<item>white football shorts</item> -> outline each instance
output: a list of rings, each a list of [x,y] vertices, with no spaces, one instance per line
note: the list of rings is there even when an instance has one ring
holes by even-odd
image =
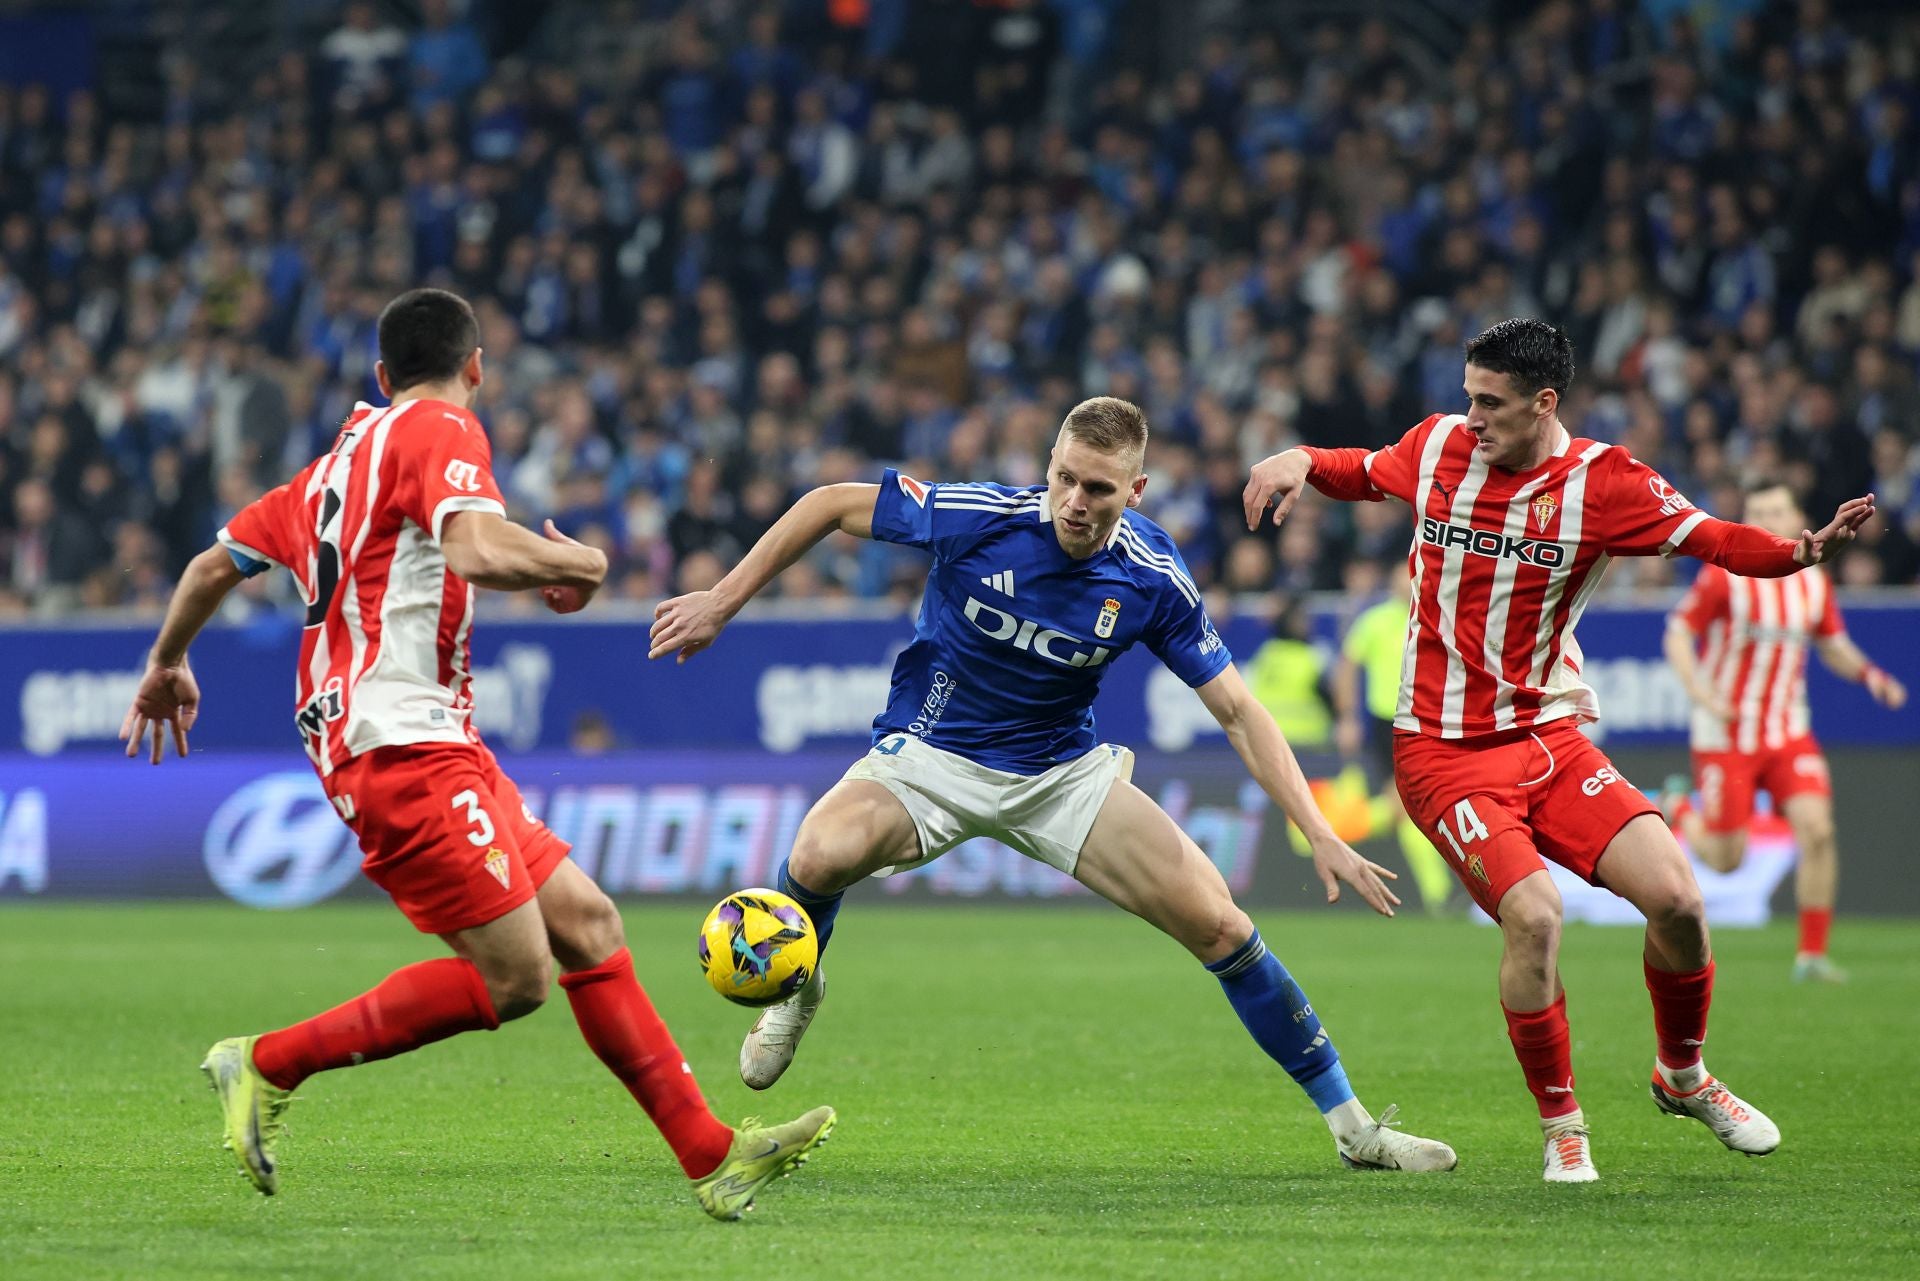
[[[869,780],[886,788],[904,805],[918,832],[921,858],[877,871],[880,877],[921,866],[971,838],[984,836],[1000,841],[1023,854],[1071,875],[1091,827],[1115,782],[1130,779],[1135,759],[1131,749],[1103,743],[1076,759],[1031,776],[995,770],[927,744],[909,734],[889,735],[846,771],[844,778]]]

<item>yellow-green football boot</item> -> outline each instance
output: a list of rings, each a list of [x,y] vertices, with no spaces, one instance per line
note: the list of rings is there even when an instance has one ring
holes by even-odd
[[[210,1048],[200,1066],[221,1101],[225,1126],[225,1147],[235,1154],[243,1173],[262,1194],[273,1195],[277,1189],[277,1171],[274,1148],[283,1130],[282,1117],[293,1098],[293,1092],[271,1085],[254,1066],[252,1055],[255,1036],[224,1039]]]
[[[737,1220],[752,1206],[755,1195],[771,1180],[789,1175],[806,1161],[812,1149],[828,1140],[837,1119],[833,1107],[821,1106],[783,1125],[764,1127],[751,1117],[736,1129],[728,1155],[714,1171],[693,1183],[693,1191],[703,1210],[718,1220]]]

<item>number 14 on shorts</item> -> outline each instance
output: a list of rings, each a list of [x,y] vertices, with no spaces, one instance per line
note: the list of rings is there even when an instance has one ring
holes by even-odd
[[[1437,823],[1437,832],[1451,850],[1456,860],[1463,868],[1469,866],[1469,857],[1463,847],[1477,840],[1486,840],[1489,836],[1489,830],[1474,809],[1471,798],[1465,798],[1455,804],[1450,828],[1448,818],[1442,817]]]

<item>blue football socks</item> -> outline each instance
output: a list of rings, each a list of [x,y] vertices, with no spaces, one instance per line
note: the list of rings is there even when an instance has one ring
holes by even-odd
[[[828,894],[820,894],[803,886],[791,876],[788,859],[783,859],[777,871],[776,887],[801,905],[806,911],[814,926],[818,942],[819,954],[823,957],[833,932],[834,922],[844,896],[844,891]]]
[[[1245,944],[1228,956],[1205,966],[1217,977],[1237,1015],[1258,1044],[1306,1092],[1323,1115],[1355,1097],[1336,1050],[1300,987],[1267,947],[1256,929]]]

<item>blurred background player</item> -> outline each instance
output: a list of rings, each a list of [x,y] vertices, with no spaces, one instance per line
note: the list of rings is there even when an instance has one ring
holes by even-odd
[[[1135,511],[1145,487],[1146,416],[1130,402],[1097,396],[1069,411],[1054,443],[1045,487],[924,483],[889,468],[881,484],[840,484],[814,490],[788,511],[716,588],[665,601],[657,609],[649,658],[675,653],[681,661],[707,647],[745,603],[831,531],[926,549],[934,554],[913,642],[896,661],[888,707],[874,720],[872,749],[808,812],[776,885],[806,906],[827,948],[845,890],[864,878],[925,864],[972,837],[988,836],[1061,871],[1180,942],[1213,974],[1251,1036],[1313,1100],[1350,1167],[1451,1170],[1457,1159],[1448,1145],[1389,1130],[1393,1108],[1376,1121],[1356,1099],[1337,1051],[1300,988],[1236,904],[1217,867],[1131,778],[1132,752],[1095,739],[1091,705],[1110,662],[1140,642],[1199,694],[1262,789],[1311,840],[1314,864],[1332,902],[1343,880],[1384,916],[1398,902],[1380,878],[1394,875],[1357,856],[1320,815],[1288,744],[1234,667],[1170,536]],[[788,1067],[824,996],[823,966],[799,993],[761,1015],[742,1046],[741,1077],[753,1089],[769,1088]]]
[[[1661,1110],[1701,1120],[1729,1149],[1762,1156],[1779,1145],[1778,1127],[1709,1074],[1702,1059],[1714,973],[1703,903],[1687,860],[1653,804],[1576,728],[1599,717],[1596,696],[1580,679],[1573,630],[1610,557],[1686,553],[1743,573],[1780,577],[1834,556],[1873,512],[1871,496],[1847,501],[1828,527],[1790,541],[1758,528],[1712,519],[1623,448],[1571,436],[1557,414],[1573,376],[1572,345],[1564,332],[1540,320],[1514,317],[1486,330],[1466,345],[1466,414],[1435,414],[1383,449],[1294,448],[1257,463],[1244,492],[1246,523],[1255,530],[1271,501],[1278,526],[1307,484],[1347,502],[1400,498],[1415,509],[1414,625],[1398,688],[1394,766],[1407,811],[1452,855],[1454,874],[1503,931],[1499,989],[1511,1039],[1539,1111],[1545,1139],[1543,1178],[1559,1183],[1597,1180],[1586,1123],[1575,1097],[1565,995],[1557,963],[1562,904],[1542,855],[1631,902],[1647,919],[1644,973],[1652,1001],[1658,1049],[1650,1089]]]
[[[1370,788],[1378,790],[1368,803],[1368,835],[1392,833],[1407,861],[1424,905],[1431,911],[1444,907],[1454,882],[1444,860],[1416,824],[1408,819],[1393,776],[1393,725],[1410,621],[1411,573],[1406,561],[1396,561],[1388,567],[1385,576],[1390,595],[1359,613],[1347,628],[1332,674],[1332,693],[1338,718],[1335,731],[1337,748],[1346,761],[1365,760]]]
[[[485,376],[476,321],[466,301],[441,289],[420,289],[396,297],[379,315],[377,379],[391,407],[357,406],[327,454],[237,513],[181,578],[121,732],[132,758],[148,734],[156,766],[169,732],[182,759],[201,702],[187,647],[234,586],[277,565],[292,571],[307,606],[298,679],[297,728],[330,800],[364,849],[363,869],[422,932],[439,935],[457,955],[408,965],[353,1000],[283,1030],[217,1042],[202,1065],[222,1102],[228,1146],[262,1194],[277,1191],[276,1145],[294,1090],[312,1074],[391,1057],[462,1032],[493,1028],[539,1009],[550,989],[555,961],[583,1037],[659,1126],[709,1215],[736,1219],[766,1182],[790,1169],[832,1129],[834,1111],[821,1107],[782,1127],[733,1129],[714,1118],[674,1041],[635,976],[618,910],[530,811],[473,726],[469,644],[475,587],[538,592],[554,613],[574,613],[590,602],[606,575],[605,555],[561,535],[549,520],[544,539],[506,520],[484,428],[471,406]]]
[[[1765,789],[1791,828],[1798,858],[1795,884],[1800,937],[1792,973],[1795,980],[1843,981],[1846,975],[1828,958],[1827,947],[1837,888],[1837,850],[1828,764],[1812,731],[1804,678],[1809,648],[1838,676],[1862,684],[1877,702],[1893,710],[1905,705],[1906,691],[1900,681],[1877,666],[1848,638],[1829,576],[1817,569],[1780,579],[1737,577],[1709,564],[1667,622],[1665,653],[1695,705],[1690,726],[1694,784],[1703,799],[1700,810],[1690,807],[1686,776],[1667,780],[1661,807],[1701,861],[1720,872],[1734,871],[1744,859],[1757,790]],[[1805,528],[1806,515],[1792,489],[1779,480],[1764,477],[1747,487],[1744,520],[1784,538]]]
[[[1271,633],[1247,663],[1245,678],[1251,693],[1274,720],[1290,746],[1297,751],[1326,751],[1330,745],[1332,723],[1326,686],[1326,661],[1321,649],[1311,637],[1311,617],[1302,599],[1283,593],[1276,601]]]

